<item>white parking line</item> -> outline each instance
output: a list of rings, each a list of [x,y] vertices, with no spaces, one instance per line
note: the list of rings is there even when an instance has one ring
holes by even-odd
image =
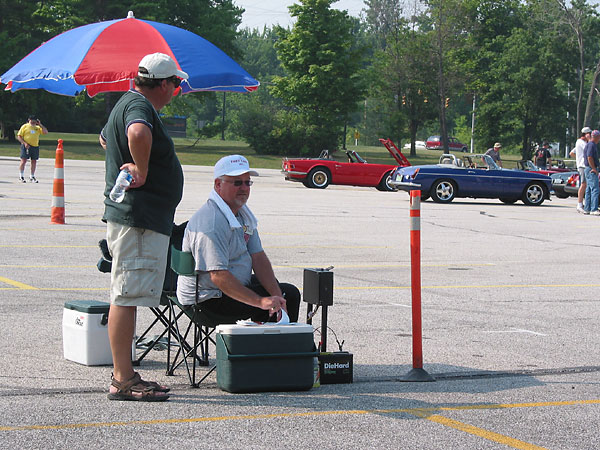
[[[547,334],[537,332],[529,330],[523,329],[513,329],[511,330],[496,330],[484,331],[484,333],[526,333],[541,336],[547,336]]]

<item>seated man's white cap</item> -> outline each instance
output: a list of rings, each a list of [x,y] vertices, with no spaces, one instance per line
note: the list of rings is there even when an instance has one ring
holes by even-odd
[[[252,176],[260,176],[256,171],[250,169],[248,160],[243,155],[229,155],[220,159],[214,166],[214,179],[224,176],[237,176],[248,173]]]

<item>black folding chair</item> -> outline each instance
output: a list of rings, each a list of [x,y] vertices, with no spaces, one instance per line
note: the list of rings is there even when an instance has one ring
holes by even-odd
[[[182,364],[185,365],[192,387],[198,387],[215,369],[217,364],[213,364],[200,380],[196,383],[196,366],[210,366],[209,359],[209,343],[216,345],[213,335],[217,325],[235,323],[238,319],[231,317],[223,316],[202,310],[202,304],[198,302],[198,275],[195,270],[195,263],[192,253],[181,251],[171,245],[170,263],[172,271],[179,275],[194,276],[196,281],[195,290],[195,303],[191,305],[183,305],[175,295],[166,296],[169,302],[171,325],[168,329],[170,334],[172,329],[175,340],[179,343],[179,347],[171,363],[170,358],[170,348],[168,352],[167,373],[173,375],[174,370]],[[182,317],[188,321],[184,333],[180,332],[179,321]],[[193,329],[192,343],[188,343],[188,337]],[[192,359],[192,368],[190,372],[188,359]]]

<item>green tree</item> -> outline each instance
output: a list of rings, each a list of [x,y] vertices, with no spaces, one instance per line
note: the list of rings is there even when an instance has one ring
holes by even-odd
[[[241,55],[240,63],[244,69],[262,83],[270,83],[272,77],[276,75],[281,76],[285,74],[277,56],[275,48],[275,43],[277,39],[277,34],[270,28],[266,27],[261,31],[255,29],[251,30],[246,28],[240,31],[239,35],[236,40],[236,45]]]
[[[544,139],[558,139],[564,130],[566,113],[565,97],[561,89],[561,79],[574,64],[565,51],[563,40],[556,34],[555,30],[541,26],[532,26],[542,13],[535,3],[481,1],[477,4],[473,1],[471,13],[481,25],[474,24],[471,36],[475,58],[470,64],[474,69],[472,86],[476,86],[478,97],[478,117],[480,141],[490,146],[492,142],[500,140],[506,146],[519,147],[523,158],[530,158],[534,145]],[[490,34],[493,29],[498,30],[495,36]]]
[[[306,139],[310,153],[315,155],[325,148],[334,149],[338,146],[343,127],[351,112],[356,109],[356,105],[362,94],[358,76],[363,50],[355,46],[355,35],[358,29],[356,21],[350,18],[346,12],[331,9],[332,0],[301,0],[299,4],[295,4],[289,8],[291,15],[297,19],[291,31],[280,27],[275,28],[281,38],[275,45],[279,59],[286,72],[285,76],[274,76],[272,90],[275,96],[280,97],[288,107],[292,108],[306,127]]]
[[[435,66],[431,57],[431,47],[427,35],[418,28],[416,14],[407,15],[399,0],[368,0],[366,13],[368,29],[375,37],[377,49],[373,56],[372,66],[368,74],[371,81],[370,93],[386,112],[385,117],[392,121],[390,131],[400,137],[408,135],[411,142],[411,157],[416,155],[415,143],[417,132],[425,123],[436,116]]]
[[[463,91],[464,81],[460,63],[457,57],[467,44],[466,35],[462,19],[464,15],[465,2],[461,0],[427,0],[427,15],[432,29],[429,33],[433,58],[435,67],[437,90],[436,100],[439,117],[440,133],[445,152],[448,152],[448,134],[447,105],[450,98],[454,97]]]
[[[563,0],[540,0],[541,6],[544,10],[549,12],[549,19],[560,28],[571,43],[575,44],[578,58],[577,72],[578,76],[577,84],[574,84],[577,101],[575,112],[575,127],[577,135],[584,124],[591,124],[591,116],[594,98],[596,93],[595,89],[600,77],[600,61],[596,66],[589,92],[587,104],[585,108],[585,114],[581,114],[584,107],[584,95],[586,74],[590,65],[589,56],[597,53],[597,46],[593,44],[598,38],[598,15],[595,9],[584,0],[574,0],[568,3]]]

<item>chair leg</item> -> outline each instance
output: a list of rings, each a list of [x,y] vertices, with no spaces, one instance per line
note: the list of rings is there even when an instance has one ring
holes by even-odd
[[[167,375],[173,375],[174,369],[179,366],[180,363],[176,365],[176,361],[180,353],[181,353],[183,361],[185,364],[188,375],[191,379],[189,367],[188,365],[186,351],[184,350],[185,340],[185,336],[182,337],[179,329],[178,322],[179,319],[183,313],[176,315],[173,310],[172,313],[174,318],[172,323],[174,324],[175,328],[176,338],[179,344],[179,348],[175,356],[171,365],[167,364],[168,370]],[[189,326],[186,332],[186,337],[189,330]],[[172,303],[170,303],[171,310],[173,307]]]
[[[169,319],[168,334],[167,355],[167,360],[166,375],[172,375],[169,370],[170,368],[171,345],[171,341],[172,331],[171,327],[172,321],[172,306],[169,301],[168,307],[169,311]]]
[[[151,329],[160,321],[165,327],[161,334],[156,337],[147,347],[141,355],[134,361],[133,360],[134,365],[139,366],[140,363],[145,357],[154,347],[159,340],[165,335],[169,326],[170,321],[167,321],[165,314],[168,308],[168,306],[161,310],[159,307],[155,308],[150,308],[156,317],[151,324],[141,336],[139,336],[136,342],[136,346],[143,339],[144,339]]]
[[[182,309],[178,312],[175,311],[176,302],[169,302],[169,319],[170,325],[168,328],[169,336],[173,336],[179,347],[176,352],[168,347],[167,370],[167,375],[173,375],[175,370],[184,363],[192,387],[196,387],[210,375],[215,370],[216,366],[211,367],[198,381],[197,376],[196,366],[210,366],[209,355],[209,348],[210,342],[216,342],[210,337],[215,330],[198,323],[199,319],[198,310],[195,306],[192,315],[189,310]],[[182,316],[189,320],[183,333],[179,326],[179,320]],[[188,358],[192,358],[190,369]]]
[[[202,350],[202,359],[206,361],[208,363],[209,356],[208,349],[208,338],[209,334],[207,325],[201,328],[203,328],[204,336],[207,338],[204,340],[204,344]]]
[[[199,386],[216,368],[216,364],[207,371],[207,372],[194,387],[199,387]]]
[[[193,358],[193,373],[192,386],[197,386],[195,381],[196,377],[197,352],[198,346],[198,336],[197,313],[197,305],[195,305],[194,308],[193,323],[194,321],[194,344],[192,356]]]

